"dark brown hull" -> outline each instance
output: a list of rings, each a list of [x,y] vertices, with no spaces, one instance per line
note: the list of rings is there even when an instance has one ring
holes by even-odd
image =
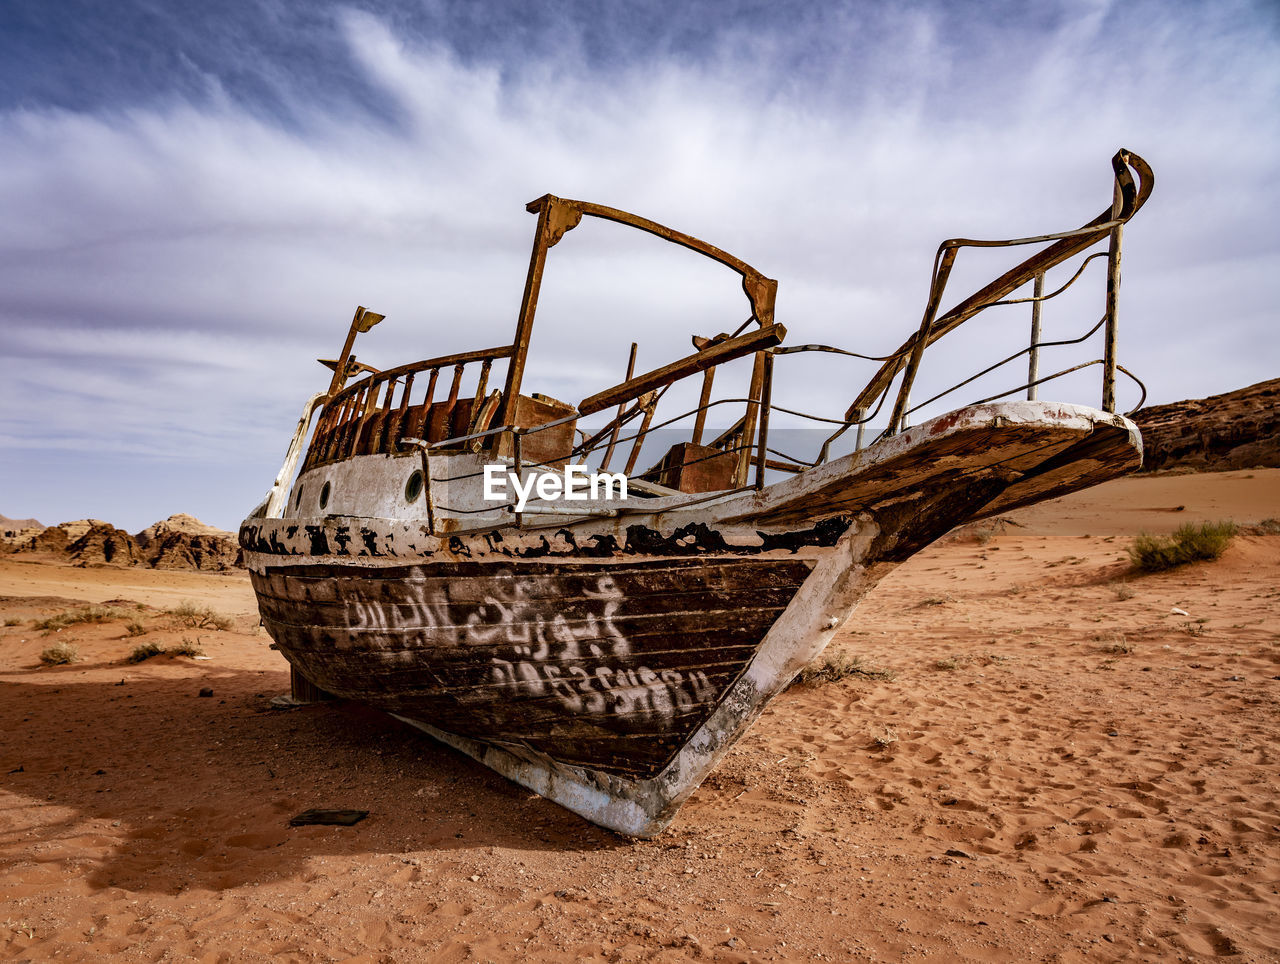
[[[632,779],[655,777],[705,721],[754,657],[763,639],[811,572],[815,560],[791,555],[769,558],[730,556],[641,560],[438,562],[377,568],[336,565],[278,566],[251,573],[265,626],[296,670],[322,689],[449,732],[495,745],[532,750],[565,764]]]

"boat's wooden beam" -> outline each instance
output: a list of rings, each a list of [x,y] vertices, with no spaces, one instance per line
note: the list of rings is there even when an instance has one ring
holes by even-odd
[[[494,348],[457,353],[419,361],[380,371],[361,364],[361,369],[373,372],[377,381],[399,378],[415,372],[427,371],[479,361],[491,361],[509,357],[511,353],[511,345],[505,345]],[[366,382],[362,381],[346,387],[331,399],[335,401],[341,400],[349,394],[358,391]]]
[[[779,345],[787,332],[782,324],[773,324],[753,332],[730,339],[649,372],[642,374],[587,398],[578,407],[579,414],[585,416],[624,403],[677,380],[745,355]]]

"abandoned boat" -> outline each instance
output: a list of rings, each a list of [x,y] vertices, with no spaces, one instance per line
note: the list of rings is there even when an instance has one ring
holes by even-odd
[[[1117,405],[1116,305],[1122,229],[1151,194],[1152,171],[1139,156],[1122,150],[1112,159],[1114,195],[1102,213],[1079,229],[1010,241],[947,240],[939,247],[922,322],[905,343],[882,363],[842,417],[817,419],[830,435],[808,461],[770,449],[770,414],[802,415],[772,400],[774,365],[790,353],[847,351],[822,345],[782,346],[786,329],[774,319],[776,282],[713,245],[621,210],[547,195],[527,205],[539,220],[512,343],[379,370],[354,360],[354,340],[382,317],[358,308],[327,389],[308,401],[273,487],[239,531],[264,625],[292,667],[295,699],[348,698],[379,707],[597,824],[638,837],[656,835],[768,703],[826,646],[865,594],[896,565],[955,526],[1102,482],[1140,467],[1141,436]],[[694,340],[695,352],[654,370],[628,377],[573,404],[525,391],[524,376],[547,253],[586,216],[622,223],[709,257],[740,275],[751,316],[738,331]],[[1028,380],[1011,391],[911,425],[911,390],[925,349],[987,308],[1021,302],[1031,305],[1031,343],[998,364],[1029,358]],[[1094,258],[1105,258],[1106,288],[1101,320],[1087,333],[1102,339],[1101,408],[1038,400],[1038,386],[1082,366],[1040,377],[1041,342],[1040,307],[1075,281]],[[1028,244],[1036,253],[940,314],[944,287],[961,248]],[[656,404],[670,385],[700,375],[699,405],[655,425]],[[745,398],[712,399],[718,367],[739,357],[752,364]],[[688,430],[647,472],[635,467],[643,441],[674,425]],[[735,404],[742,417],[716,438],[706,438],[707,413],[721,404]],[[1070,282],[1045,295],[1045,272],[1078,263]],[[631,443],[631,455],[622,472],[607,472],[615,449]],[[864,444],[864,428],[883,411],[886,427]],[[832,444],[847,432],[851,452],[832,456]],[[612,416],[588,431],[579,419]]]

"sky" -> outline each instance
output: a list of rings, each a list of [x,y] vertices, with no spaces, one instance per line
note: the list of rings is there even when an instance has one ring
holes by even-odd
[[[826,343],[873,355],[891,352],[920,324],[935,247],[945,237],[1007,238],[1071,229],[1096,216],[1111,199],[1110,155],[1123,146],[1145,157],[1157,175],[1153,197],[1125,230],[1119,360],[1147,384],[1149,404],[1220,393],[1280,375],[1275,307],[1280,293],[1280,8],[1269,2],[949,2],[859,3],[390,0],[386,2],[5,0],[0,18],[0,513],[48,523],[94,516],[134,531],[178,511],[233,530],[271,484],[304,401],[329,380],[315,358],[336,356],[357,303],[388,316],[357,344],[357,355],[379,367],[511,341],[535,222],[524,204],[546,193],[601,202],[646,216],[719,245],[779,281],[778,313],[790,344]],[[642,371],[690,352],[690,336],[736,329],[747,307],[730,271],[654,239],[599,222],[575,228],[551,253],[524,387],[573,402],[620,380],[633,339]],[[920,390],[951,384],[1026,344],[1029,313],[1021,306],[991,311],[930,349]],[[876,366],[846,358],[780,358],[774,402],[829,416],[840,416]],[[1096,261],[1073,290],[1045,308],[1045,338],[1082,335],[1101,315],[1103,276]],[[944,306],[1012,263],[1008,251],[962,253]],[[1099,404],[1097,369],[1041,389],[1041,396]],[[1102,354],[1095,341],[1041,363],[1052,370]],[[1025,367],[991,383],[1008,389],[1025,381]],[[1120,407],[1137,405],[1138,389],[1124,382]]]

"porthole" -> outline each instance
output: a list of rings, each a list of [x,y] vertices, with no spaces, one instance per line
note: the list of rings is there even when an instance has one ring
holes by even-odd
[[[326,481],[321,489],[319,501],[319,506],[322,510],[326,508],[331,494],[331,483]]]
[[[421,494],[423,486],[423,474],[420,469],[414,471],[407,480],[404,492],[406,502],[411,503],[415,502]]]
[[[299,486],[295,501],[295,509],[300,508],[303,497],[303,487]]]

